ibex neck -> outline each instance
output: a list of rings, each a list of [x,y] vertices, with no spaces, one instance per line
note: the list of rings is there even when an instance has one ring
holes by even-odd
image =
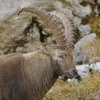
[[[32,56],[28,57],[26,65],[29,67],[26,67],[26,72],[25,72],[27,77],[26,79],[27,83],[30,87],[30,91],[32,92],[32,97],[34,97],[28,100],[42,100],[42,99],[44,96],[54,84],[56,80],[56,79],[59,77],[55,75],[55,64],[49,56],[45,55],[44,55],[41,53],[37,55],[37,53],[34,53],[34,56]]]

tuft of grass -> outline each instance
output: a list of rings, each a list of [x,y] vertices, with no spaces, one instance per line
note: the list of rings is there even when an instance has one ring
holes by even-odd
[[[87,60],[89,60],[88,63],[92,63],[99,62],[100,60],[100,39],[99,38],[95,39],[97,40],[91,41],[87,43],[83,46],[82,50],[84,54],[84,61],[83,62],[85,62]]]
[[[99,97],[100,99],[100,73],[93,73],[93,75],[92,75],[88,78],[87,79],[83,79],[80,83],[76,83],[72,84],[66,83],[60,80],[57,80],[57,81],[53,87],[52,87],[43,100],[100,100]]]
[[[91,31],[92,33],[96,33],[96,34],[100,39],[100,24],[95,25],[91,26]]]

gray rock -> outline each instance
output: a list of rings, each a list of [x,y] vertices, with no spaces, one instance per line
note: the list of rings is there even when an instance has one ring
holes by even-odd
[[[86,16],[91,14],[92,10],[90,6],[91,5],[84,6],[80,5],[78,0],[69,0],[69,2],[72,8],[73,13],[77,16],[80,17],[85,18]]]
[[[79,25],[78,28],[81,33],[82,36],[88,35],[90,33],[91,29],[89,25]]]
[[[82,18],[78,17],[74,16],[76,17],[73,17],[73,22],[75,27],[79,27],[81,24]]]
[[[81,39],[75,44],[74,55],[74,59],[76,64],[78,64],[83,63],[84,55],[83,50],[82,52],[82,48],[87,42],[92,41],[95,39],[96,39],[96,35],[97,34],[94,33],[90,34],[86,36]]]
[[[0,20],[5,20],[5,19],[10,17],[10,15],[11,15],[17,11],[17,10],[23,8],[21,7],[25,7],[31,5],[35,3],[35,0],[27,0],[29,1],[25,0],[0,0]]]
[[[100,62],[98,62],[94,64],[93,63],[89,65],[91,66],[87,65],[89,64],[77,65],[76,68],[77,69],[79,76],[80,74],[81,78],[85,78],[90,76],[90,72],[89,71],[90,69],[97,72],[100,72]]]
[[[87,64],[83,64],[85,65],[77,65],[76,68],[78,72],[78,73],[81,77],[82,78],[90,77],[89,76],[89,70],[90,66]]]
[[[100,16],[100,0],[99,0],[98,4],[95,6],[94,11],[96,14],[96,16]]]
[[[58,1],[57,1],[53,3],[53,5],[56,11],[60,11],[65,13],[66,14],[71,18],[73,18],[74,17],[72,13],[71,7],[68,3],[64,5],[62,2]],[[65,7],[65,5],[66,5],[66,6]]]
[[[100,4],[100,0],[97,0],[98,4]]]
[[[100,62],[96,62],[98,63],[92,64],[91,63],[90,67],[92,70],[100,72]]]

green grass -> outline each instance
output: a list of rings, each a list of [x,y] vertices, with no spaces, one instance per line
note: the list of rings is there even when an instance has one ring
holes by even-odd
[[[96,33],[99,38],[100,38],[100,24],[96,24],[98,25],[91,26],[91,31],[92,33]]]

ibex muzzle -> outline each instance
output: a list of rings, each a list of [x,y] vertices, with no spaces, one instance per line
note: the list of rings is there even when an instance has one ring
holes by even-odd
[[[52,30],[52,34],[56,39],[57,46],[50,46],[42,47],[44,48],[31,52],[33,53],[21,54],[11,54],[5,55],[0,57],[0,100],[42,100],[44,96],[53,85],[59,76],[63,76],[64,78],[69,77],[71,75],[76,77],[78,75],[76,71],[74,71],[75,69],[75,65],[73,59],[73,49],[74,35],[75,35],[73,31],[74,28],[68,17],[64,14],[60,12],[56,13],[59,14],[56,16],[45,11],[37,8],[28,8],[30,7],[21,9],[19,13],[24,12],[22,11],[31,12],[35,14],[41,18],[45,24],[46,25]],[[62,14],[62,17],[57,16]],[[61,21],[64,19],[66,21]],[[70,73],[71,74],[66,74],[66,73]]]

